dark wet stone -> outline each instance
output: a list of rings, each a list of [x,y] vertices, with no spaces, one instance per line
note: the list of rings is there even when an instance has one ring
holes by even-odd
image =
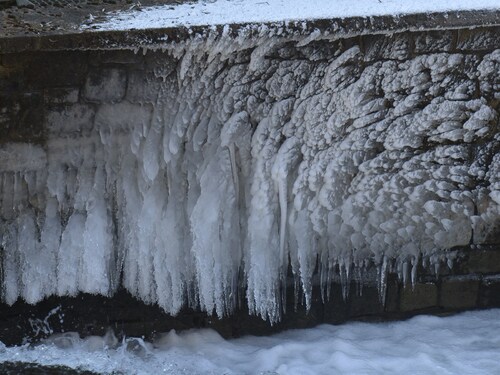
[[[433,283],[418,283],[414,286],[408,285],[401,289],[400,310],[403,311],[410,311],[434,307],[438,305],[438,290],[437,286]]]
[[[80,370],[76,370],[69,367],[63,366],[44,366],[37,364],[33,363],[17,362],[5,362],[0,364],[0,373],[6,375],[91,375],[98,374],[93,372]]]
[[[482,279],[479,290],[479,301],[478,303],[480,307],[500,307],[500,276],[496,275],[494,276],[487,276]]]
[[[479,278],[472,276],[470,277],[447,277],[441,282],[439,305],[446,309],[458,310],[472,308],[477,306],[479,286],[480,282]]]

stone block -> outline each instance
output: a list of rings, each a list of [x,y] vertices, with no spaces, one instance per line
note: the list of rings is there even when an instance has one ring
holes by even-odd
[[[355,292],[353,288],[351,288],[351,292],[349,296],[347,301],[349,306],[349,317],[356,317],[368,315],[375,315],[382,314],[384,310],[384,304],[381,302],[378,289],[374,286],[364,286],[362,290],[362,294],[360,295]]]
[[[43,137],[44,114],[43,95],[39,92],[29,92],[24,94],[0,96],[0,142],[17,142],[21,141],[39,143]]]
[[[413,288],[410,284],[401,289],[400,306],[401,311],[405,312],[424,309],[434,307],[438,305],[438,290],[437,286],[433,283],[417,283]]]
[[[94,65],[105,64],[142,64],[144,60],[144,56],[140,53],[135,53],[131,50],[112,50],[108,51],[95,51],[91,52],[89,59]]]
[[[466,273],[476,273],[487,274],[500,273],[500,249],[496,250],[471,250],[468,254],[467,259],[462,266]]]
[[[78,102],[79,96],[79,88],[51,88],[44,90],[44,95],[45,103],[50,105],[51,104],[73,104]]]
[[[0,95],[0,131],[3,132],[14,124],[15,120],[18,116],[20,109],[20,105],[17,96],[7,94],[2,92]]]
[[[66,51],[62,52],[43,52],[34,54],[25,64],[25,68],[26,82],[29,87],[36,88],[78,86],[83,83],[87,69],[87,55],[85,52],[73,51]]]
[[[365,61],[372,61],[389,59],[394,60],[404,60],[409,58],[411,54],[411,40],[409,34],[403,33],[404,34],[386,35],[374,35],[365,37],[363,40],[365,47]]]
[[[145,73],[144,71],[136,70],[130,72],[128,82],[126,98],[129,101],[135,103],[155,103],[159,93],[162,80],[163,79],[155,77],[153,73]]]
[[[5,53],[0,55],[0,65],[7,67],[19,66],[22,67],[27,60],[30,55],[29,53]]]
[[[349,314],[349,309],[348,302],[343,300],[341,288],[340,284],[335,283],[331,285],[330,296],[325,302],[323,306],[323,317],[325,323],[339,323],[344,321],[348,318]],[[354,288],[351,292],[355,293]]]
[[[399,310],[400,292],[401,286],[400,288],[400,283],[396,280],[392,280],[388,282],[387,287],[387,291],[385,303],[385,312],[395,312]]]
[[[495,224],[493,228],[492,226],[487,234],[486,234],[484,242],[485,244],[494,245],[492,244],[497,245],[497,249],[500,250],[500,220],[498,220]]]
[[[127,84],[127,75],[125,70],[114,68],[105,68],[93,70],[87,75],[83,93],[83,97],[88,101],[95,102],[102,102],[115,103],[120,101],[124,98]]]
[[[64,134],[79,133],[83,131],[88,131],[92,129],[94,123],[95,111],[92,106],[83,104],[75,104],[63,106],[55,107],[50,110],[47,115],[47,128],[49,132],[57,134]]]
[[[17,65],[15,62],[11,62],[11,63],[7,65],[2,62],[2,64],[0,64],[0,79],[4,79],[11,76],[22,73],[23,67],[22,63],[18,62]]]
[[[485,308],[500,307],[500,274],[496,274],[498,275],[493,275],[484,277],[481,282],[480,286],[479,295],[479,306]]]
[[[443,280],[440,287],[440,294],[439,305],[444,308],[454,310],[472,308],[477,306],[480,281],[478,277],[471,276],[469,277],[450,277]]]
[[[499,42],[498,29],[494,28],[489,29],[463,29],[458,32],[457,47],[455,47],[459,50],[468,51],[489,51],[497,49],[499,46]]]
[[[145,57],[145,67],[146,71],[153,73],[155,77],[166,80],[165,79],[169,76],[176,70],[179,61],[167,53],[160,51],[149,51]]]
[[[142,127],[149,124],[151,120],[152,110],[152,105],[143,105],[124,101],[116,104],[102,104],[97,110],[95,118],[95,125],[98,129],[104,126],[112,130],[117,130],[130,131],[138,126]]]
[[[447,52],[451,51],[453,47],[454,37],[455,31],[431,31],[419,33],[414,36],[414,52],[417,54]]]
[[[24,69],[23,59],[19,58],[19,59],[12,58],[12,55],[0,55],[1,60],[0,65],[0,92],[5,93],[11,94],[17,91],[23,84],[25,78],[23,73]],[[0,103],[0,106],[3,106],[3,103]]]

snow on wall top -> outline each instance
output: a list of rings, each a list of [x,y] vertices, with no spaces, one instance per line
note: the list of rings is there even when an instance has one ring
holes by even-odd
[[[480,10],[493,10],[500,9],[500,0],[456,0],[452,2],[444,0],[438,0],[426,2],[414,0],[361,0],[355,1],[345,0],[204,0],[196,3],[188,3],[173,5],[153,6],[140,9],[136,7],[129,10],[110,13],[103,19],[94,20],[90,16],[90,21],[81,28],[100,31],[165,28],[169,27],[219,25],[242,23],[260,23],[286,21],[379,16],[440,12]]]

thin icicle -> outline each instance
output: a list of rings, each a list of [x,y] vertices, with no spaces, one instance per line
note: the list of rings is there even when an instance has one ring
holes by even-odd
[[[379,293],[379,299],[381,303],[381,304],[385,306],[387,288],[387,284],[388,268],[390,266],[388,258],[385,256],[383,256],[382,262],[380,266],[379,267],[379,285],[378,289]]]

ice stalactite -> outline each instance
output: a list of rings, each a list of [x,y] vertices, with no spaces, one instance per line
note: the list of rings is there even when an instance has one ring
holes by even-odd
[[[398,272],[404,284],[416,284],[418,265],[427,261],[436,269],[453,261],[453,247],[487,243],[500,218],[500,148],[498,103],[499,92],[495,77],[500,61],[499,51],[486,55],[434,53],[399,60],[397,48],[388,59],[374,59],[368,46],[345,46],[332,40],[295,40],[291,38],[266,38],[262,32],[252,40],[211,39],[172,47],[160,57],[148,78],[139,83],[148,94],[139,101],[127,97],[119,102],[91,102],[96,113],[79,130],[65,111],[80,111],[85,103],[73,104],[48,117],[45,144],[7,143],[0,145],[2,299],[11,304],[21,297],[32,304],[50,295],[74,295],[81,292],[109,295],[121,287],[148,303],[155,303],[174,315],[186,305],[222,316],[232,313],[244,297],[251,312],[275,323],[281,319],[290,283],[302,294],[305,306],[310,309],[316,274],[326,300],[333,279],[341,280],[343,297],[347,299],[352,278],[361,279],[371,263],[378,267],[378,283],[383,301],[389,272]]]

